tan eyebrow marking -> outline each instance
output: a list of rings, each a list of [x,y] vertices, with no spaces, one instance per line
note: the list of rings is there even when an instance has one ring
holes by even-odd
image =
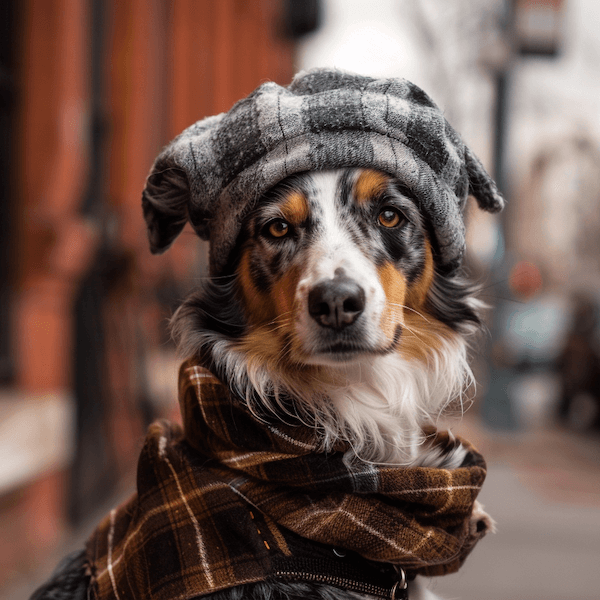
[[[354,186],[354,196],[357,203],[363,204],[370,201],[384,191],[388,184],[389,180],[388,176],[376,170],[367,169],[362,171],[358,177]]]
[[[285,219],[293,225],[298,225],[306,221],[309,215],[309,208],[307,200],[304,194],[298,191],[290,191],[287,195],[284,203],[281,207],[281,211]]]

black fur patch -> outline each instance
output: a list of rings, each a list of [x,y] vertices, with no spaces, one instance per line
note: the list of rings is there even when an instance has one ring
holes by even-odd
[[[456,332],[466,333],[470,326],[480,327],[482,323],[481,318],[468,301],[477,295],[478,287],[460,275],[444,275],[438,273],[434,278],[427,297],[427,306],[429,311],[433,316]]]
[[[194,331],[208,331],[217,333],[227,338],[234,339],[238,338],[246,332],[246,321],[244,317],[242,308],[237,296],[236,289],[233,284],[232,278],[221,278],[217,280],[210,280],[204,284],[200,292],[187,298],[179,309],[187,319],[187,326],[192,327]]]

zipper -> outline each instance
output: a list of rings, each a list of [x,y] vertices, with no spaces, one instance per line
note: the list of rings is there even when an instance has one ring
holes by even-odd
[[[284,579],[291,579],[328,584],[337,587],[374,596],[388,600],[408,600],[406,575],[403,570],[399,568],[399,580],[390,588],[375,585],[335,576],[330,576],[298,571],[276,571],[275,576]]]

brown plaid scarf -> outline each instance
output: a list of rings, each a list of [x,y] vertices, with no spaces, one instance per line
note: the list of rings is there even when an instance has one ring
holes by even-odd
[[[162,420],[151,426],[138,465],[137,494],[103,521],[88,541],[88,560],[92,575],[92,597],[100,599],[186,600],[234,586],[272,579],[321,582],[389,598],[396,578],[393,565],[399,565],[411,574],[439,575],[457,570],[482,534],[469,534],[469,516],[485,476],[485,461],[471,446],[465,466],[454,470],[359,465],[349,470],[340,451],[326,455],[314,452],[314,434],[309,428],[263,422],[253,417],[210,372],[189,360],[180,370],[179,395],[185,430]],[[449,437],[438,434],[434,443],[450,444]]]

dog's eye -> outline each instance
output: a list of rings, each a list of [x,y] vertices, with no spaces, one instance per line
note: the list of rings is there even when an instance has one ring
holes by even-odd
[[[271,237],[276,238],[282,238],[289,234],[291,228],[285,220],[281,219],[276,219],[268,224],[265,228],[265,232]]]
[[[387,206],[383,208],[380,212],[378,216],[378,220],[381,225],[387,228],[392,228],[396,227],[403,222],[405,218],[403,214],[395,208]]]

